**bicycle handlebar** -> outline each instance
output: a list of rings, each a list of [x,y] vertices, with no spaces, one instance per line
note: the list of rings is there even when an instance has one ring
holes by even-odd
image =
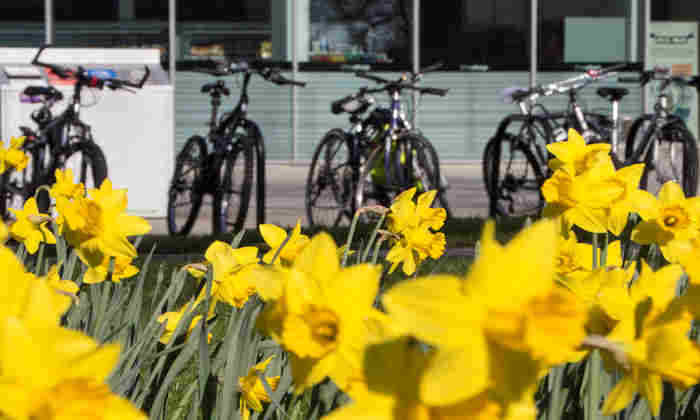
[[[129,90],[124,87],[142,88],[146,81],[150,75],[149,67],[144,65],[145,73],[142,79],[137,83],[125,80],[114,78],[100,78],[88,75],[88,71],[79,65],[76,69],[71,69],[60,65],[42,62],[39,58],[43,51],[52,45],[45,44],[41,46],[32,60],[30,64],[34,65],[44,67],[49,69],[62,79],[75,78],[77,84],[101,89],[106,86],[113,90],[121,89]]]
[[[412,74],[412,78],[414,82],[407,82],[408,77],[407,74],[403,74],[398,80],[392,81],[375,75],[369,74],[363,71],[354,72],[356,76],[370,80],[380,84],[384,84],[384,87],[372,89],[363,88],[365,93],[375,93],[395,90],[400,91],[404,89],[415,90],[422,94],[430,94],[440,96],[444,96],[448,94],[449,89],[422,87],[416,86],[415,82],[420,76],[427,71],[433,71],[441,67],[443,63],[437,63],[428,67],[421,72],[416,74]]]
[[[657,66],[650,70],[642,71],[639,80],[637,80],[641,86],[646,86],[651,80],[663,81],[664,83],[661,90],[665,89],[669,84],[674,83],[690,86],[700,90],[700,75],[690,76],[676,76],[671,73],[670,68]]]

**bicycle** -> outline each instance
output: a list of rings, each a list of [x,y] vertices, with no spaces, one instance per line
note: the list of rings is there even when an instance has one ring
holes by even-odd
[[[577,76],[562,81],[536,86],[527,90],[520,89],[505,92],[507,99],[518,104],[521,113],[508,115],[499,124],[495,135],[488,141],[484,150],[482,165],[482,173],[489,200],[489,216],[494,217],[500,216],[521,217],[538,215],[544,206],[544,201],[540,189],[549,173],[547,162],[551,156],[545,148],[548,143],[567,140],[568,128],[573,128],[580,132],[587,142],[610,141],[616,123],[603,115],[583,111],[577,100],[578,92],[592,83],[614,75],[613,71],[625,65],[618,65],[606,69],[596,70],[588,70]],[[566,111],[552,113],[542,104],[537,102],[537,98],[566,93],[569,100]],[[610,92],[599,90],[598,94]]]
[[[700,76],[689,77],[672,76],[667,68],[657,68],[642,72],[640,82],[643,87],[653,80],[661,81],[657,94],[653,113],[641,115],[632,123],[625,145],[625,162],[628,164],[644,162],[645,166],[639,187],[655,195],[666,181],[675,180],[680,184],[686,196],[696,196],[698,184],[698,147],[695,139],[680,116],[674,115],[670,98],[664,91],[673,84],[694,87],[700,91]]]
[[[345,222],[349,223],[357,209],[367,205],[372,201],[388,207],[396,194],[415,185],[422,191],[438,189],[437,201],[449,212],[449,207],[440,180],[438,155],[431,143],[418,131],[412,128],[402,108],[400,94],[403,89],[411,89],[423,94],[445,95],[448,90],[414,86],[423,74],[440,68],[439,64],[424,69],[419,73],[404,76],[394,82],[363,72],[357,72],[356,76],[368,79],[386,86],[372,89],[364,87],[357,92],[333,102],[330,111],[335,114],[348,113],[351,126],[347,131],[336,127],[326,133],[315,149],[306,183],[306,210],[310,225],[326,225],[337,226]],[[365,119],[361,118],[375,102],[372,93],[388,92],[391,99],[391,107],[376,107]]]
[[[261,130],[255,122],[247,118],[249,81],[254,73],[277,85],[294,85],[304,87],[306,83],[284,78],[278,69],[272,68],[264,61],[220,63],[195,61],[193,68],[187,68],[191,63],[181,62],[179,66],[190,71],[201,72],[219,77],[235,74],[244,74],[238,103],[233,109],[218,118],[218,110],[221,104],[221,96],[229,96],[230,92],[222,79],[202,86],[201,92],[211,96],[211,117],[209,123],[209,131],[206,137],[195,135],[187,139],[183,148],[176,157],[175,168],[168,192],[168,203],[167,222],[170,235],[187,235],[191,230],[198,215],[205,194],[213,194],[212,232],[217,234],[241,230],[246,219],[253,182],[253,166],[256,165],[257,190],[257,224],[264,223],[265,199],[265,158],[264,141]],[[237,196],[238,205],[233,204]],[[208,150],[207,141],[212,144]]]
[[[141,81],[135,82],[113,78],[98,78],[80,65],[73,69],[39,61],[42,52],[52,46],[44,45],[38,50],[30,64],[49,69],[61,79],[71,79],[75,81],[70,104],[56,118],[51,114],[51,107],[63,98],[62,93],[53,87],[29,86],[23,92],[27,101],[44,104],[39,109],[33,112],[32,119],[38,124],[38,132],[26,126],[20,128],[25,140],[22,149],[30,155],[30,164],[20,173],[14,171],[3,174],[0,184],[0,215],[7,221],[10,217],[9,208],[20,208],[27,199],[36,194],[39,212],[48,212],[51,202],[47,191],[38,189],[41,186],[55,183],[55,169],[71,168],[76,176],[75,183],[83,183],[86,189],[99,187],[108,176],[107,163],[102,149],[94,142],[91,127],[80,119],[81,97],[84,88],[102,89],[107,87],[113,90],[120,89],[132,91],[128,88],[142,88],[151,73],[146,65]]]

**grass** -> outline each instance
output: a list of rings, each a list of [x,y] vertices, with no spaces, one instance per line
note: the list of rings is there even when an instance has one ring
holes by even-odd
[[[233,234],[215,236],[211,235],[179,237],[174,237],[167,235],[148,235],[144,236],[139,247],[140,252],[147,254],[155,244],[157,254],[179,255],[196,254],[203,255],[208,246],[215,240],[220,240],[226,242],[231,242]],[[454,218],[447,221],[441,231],[446,234],[447,248],[458,248],[473,247],[480,237],[484,222],[484,218]],[[508,239],[521,229],[524,223],[524,219],[508,219],[498,221],[496,228],[497,238],[502,242]],[[322,230],[329,232],[339,245],[345,242],[349,228],[324,229],[316,228],[311,229],[306,228],[301,231],[308,235],[312,235]],[[240,245],[265,245],[263,240],[257,229],[247,229]],[[372,228],[366,226],[358,226],[355,238],[367,237]]]

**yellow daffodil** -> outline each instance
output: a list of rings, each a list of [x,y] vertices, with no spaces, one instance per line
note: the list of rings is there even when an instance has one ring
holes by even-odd
[[[421,384],[421,396],[427,403],[440,405],[451,404],[477,395],[489,385],[489,352],[487,342],[492,341],[515,351],[524,352],[545,363],[556,363],[567,359],[584,338],[585,311],[571,294],[555,286],[554,278],[555,258],[557,251],[557,230],[555,221],[541,221],[522,231],[505,248],[494,239],[494,223],[490,220],[485,226],[482,236],[480,257],[472,265],[466,278],[444,275],[432,276],[400,282],[383,296],[383,303],[389,314],[400,326],[419,338],[440,347]],[[471,379],[466,384],[462,379],[467,376]]]
[[[90,190],[91,198],[80,198],[64,204],[72,210],[63,214],[65,239],[72,245],[82,250],[85,257],[89,259],[88,265],[95,266],[102,264],[105,256],[133,258],[137,257],[136,248],[128,241],[127,236],[142,235],[149,232],[151,228],[150,224],[141,217],[124,214],[127,206],[127,194],[125,189],[114,190],[110,180],[106,179],[99,189]]]
[[[29,161],[29,157],[21,148],[26,138],[23,136],[18,138],[12,137],[10,143],[10,147],[6,149],[3,148],[0,162],[0,173],[4,172],[7,165],[14,167],[17,171],[21,171],[25,169]]]
[[[418,265],[429,256],[434,259],[438,259],[444,253],[446,242],[445,235],[440,232],[434,233],[428,230],[427,226],[419,226],[413,228],[407,229],[402,232],[402,237],[396,241],[394,245],[389,251],[386,256],[386,260],[392,263],[390,273],[394,271],[399,265],[403,263],[402,269],[405,274],[410,275],[414,274]]]
[[[618,195],[613,198],[608,208],[608,230],[617,236],[621,235],[627,223],[630,213],[633,212],[640,214],[643,219],[650,217],[654,209],[656,200],[654,196],[648,192],[638,188],[640,180],[644,170],[644,164],[634,164],[622,168],[616,171],[614,175],[607,181],[618,186],[620,191]]]
[[[3,274],[0,279],[0,320],[9,317],[14,317],[39,323],[43,325],[57,325],[61,315],[68,309],[70,302],[56,297],[56,293],[47,282],[37,279],[35,275],[26,271],[24,266],[9,248],[0,246],[0,270]]]
[[[575,129],[569,129],[568,133],[568,137],[567,141],[551,143],[546,146],[548,151],[556,157],[548,161],[548,166],[554,171],[560,169],[572,176],[580,175],[597,165],[606,163],[610,161],[610,155],[611,145],[606,143],[587,144],[581,135]]]
[[[58,272],[58,265],[53,265],[49,270],[49,271],[41,280],[45,281],[54,290],[53,299],[55,300],[54,307],[60,308],[63,307],[68,308],[71,304],[73,302],[78,300],[77,295],[79,288],[75,282],[68,280],[61,279],[61,277]]]
[[[504,361],[508,366],[517,370],[510,371],[507,380],[511,385],[507,392],[497,393],[495,387],[471,397],[451,404],[437,405],[427,403],[421,399],[419,384],[424,373],[433,361],[434,352],[425,352],[405,337],[372,345],[367,348],[363,364],[369,392],[361,398],[357,398],[351,403],[333,411],[325,420],[368,419],[385,420],[413,419],[436,420],[467,418],[481,420],[519,418],[518,413],[528,413],[530,418],[534,418],[536,411],[531,393],[532,385],[536,379],[532,374],[525,371],[530,362],[511,358],[512,362]],[[503,378],[498,378],[499,371],[503,373],[505,369],[494,369],[494,381]],[[528,379],[518,375],[529,374]],[[517,377],[518,381],[513,381],[512,377]]]
[[[122,279],[131,278],[140,271],[137,267],[131,264],[132,258],[120,256],[115,257],[103,256],[102,262],[98,265],[90,267],[89,262],[95,259],[84,256],[87,254],[79,250],[77,253],[81,260],[89,266],[83,278],[83,283],[90,284],[100,283],[106,280],[110,265],[110,260],[114,260],[110,280],[115,283],[120,283]]]
[[[271,401],[270,397],[267,393],[260,377],[265,371],[273,356],[270,357],[250,368],[247,375],[239,378],[238,382],[241,394],[239,404],[241,416],[243,420],[249,420],[250,416],[249,408],[254,411],[258,412],[262,412],[263,408],[262,403]],[[281,376],[265,377],[265,379],[272,391],[276,390]]]
[[[48,214],[39,213],[36,201],[33,196],[26,201],[22,210],[12,209],[8,209],[14,214],[16,219],[10,227],[10,235],[18,241],[23,243],[30,254],[36,253],[41,242],[52,244],[56,242],[54,235],[47,227],[50,218]]]
[[[111,392],[105,380],[117,362],[120,349],[118,344],[100,344],[79,332],[58,327],[38,326],[13,317],[0,320],[0,417],[16,419],[40,419],[44,420],[61,419],[96,418],[147,419],[145,415],[127,401]]]
[[[257,321],[259,329],[271,336],[289,352],[296,392],[300,392],[330,376],[341,389],[347,390],[360,371],[361,353],[367,340],[368,330],[365,321],[375,309],[371,308],[379,287],[380,267],[367,264],[355,265],[349,268],[341,268],[335,243],[327,233],[320,233],[304,248],[289,269],[267,268],[260,276],[260,294],[268,301]]]
[[[176,311],[167,312],[159,316],[157,320],[160,324],[165,323],[165,328],[159,340],[163,344],[168,344],[172,337],[177,327],[189,309],[194,307],[186,304]],[[195,315],[192,319],[186,333],[186,338],[188,338],[193,329],[196,327],[198,322],[202,319],[202,315]],[[208,341],[210,341],[212,337],[210,332],[208,335]],[[209,318],[214,315],[211,314],[207,316]]]
[[[641,244],[657,243],[664,257],[670,262],[682,262],[693,252],[693,244],[692,240],[698,238],[700,231],[700,197],[686,198],[680,186],[675,181],[669,181],[663,185],[659,191],[658,200],[646,214],[640,214],[643,220],[632,231],[632,240]]]
[[[561,216],[569,229],[571,225],[576,225],[587,231],[597,233],[603,233],[607,231],[608,223],[608,215],[607,210],[611,202],[623,193],[622,187],[608,180],[614,175],[614,168],[611,162],[595,165],[584,173],[578,176],[574,176],[563,170],[558,170],[543,184],[541,191],[547,203],[543,211],[544,217],[557,217]]]
[[[609,360],[615,360],[624,375],[608,395],[602,408],[603,415],[611,415],[625,408],[634,398],[638,391],[647,401],[652,415],[658,417],[663,396],[663,380],[669,381],[677,387],[685,388],[700,382],[700,346],[688,338],[687,332],[690,327],[691,316],[687,313],[674,319],[660,321],[663,317],[653,318],[648,300],[643,300],[635,307],[636,319],[623,321],[630,324],[634,332],[631,339],[625,334],[611,333],[610,340],[618,349],[615,356]]]
[[[290,238],[283,247],[274,263],[280,265],[282,261],[286,263],[292,263],[299,254],[309,242],[308,236],[301,233],[301,229],[300,220],[298,220],[296,225],[290,234]],[[270,224],[260,224],[259,229],[260,233],[267,245],[271,248],[263,257],[263,262],[268,264],[272,262],[273,257],[275,256],[287,237],[287,232],[283,229],[277,226]]]
[[[446,210],[442,208],[432,208],[431,206],[437,194],[436,190],[427,191],[419,195],[416,203],[412,202],[416,191],[416,186],[399,194],[394,200],[391,206],[388,216],[388,226],[390,231],[397,234],[420,227],[438,230],[443,226],[446,216]]]
[[[418,197],[417,203],[412,202],[416,191],[415,186],[403,192],[397,196],[392,205],[388,217],[388,226],[391,232],[396,235],[394,246],[390,250],[387,255],[386,260],[392,263],[390,272],[394,272],[400,263],[405,274],[410,275],[414,274],[418,265],[429,256],[434,259],[438,258],[444,253],[445,245],[445,237],[443,233],[435,233],[431,231],[441,228],[444,223],[446,215],[445,209],[439,208],[431,208],[437,192],[434,190],[423,193]]]
[[[74,175],[71,169],[68,168],[64,170],[56,169],[55,172],[56,183],[51,186],[50,191],[51,196],[55,199],[59,197],[65,197],[69,199],[78,198],[84,196],[84,186],[82,183],[76,184],[74,182]]]
[[[256,291],[255,284],[252,277],[253,269],[259,264],[258,251],[257,247],[244,247],[236,249],[221,241],[214,241],[205,252],[205,257],[213,270],[213,280],[211,294],[214,302],[221,300],[240,309]],[[203,299],[207,288],[202,288],[199,299]]]

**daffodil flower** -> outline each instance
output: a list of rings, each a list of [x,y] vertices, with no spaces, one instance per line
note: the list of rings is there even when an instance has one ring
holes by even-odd
[[[267,268],[259,277],[261,281],[261,294],[267,302],[257,321],[258,328],[270,336],[289,352],[293,378],[298,393],[330,376],[341,389],[347,390],[360,370],[362,351],[368,338],[368,329],[365,321],[374,310],[372,306],[379,287],[380,267],[367,264],[355,265],[348,268],[341,268],[337,248],[332,238],[327,233],[321,233],[312,238],[289,269]]]
[[[84,196],[84,186],[82,183],[76,184],[74,182],[74,175],[71,169],[68,168],[64,170],[58,169],[55,170],[55,176],[56,182],[51,187],[49,191],[51,196],[55,199],[59,197],[65,197],[69,199],[75,199]]]
[[[607,358],[618,365],[619,370],[623,372],[623,377],[606,397],[602,410],[603,415],[611,415],[625,408],[638,392],[647,400],[650,411],[653,416],[658,417],[663,396],[663,380],[669,381],[677,387],[684,389],[700,381],[700,346],[688,338],[687,333],[690,326],[691,316],[685,313],[677,317],[666,319],[662,316],[655,316],[650,310],[649,300],[642,300],[635,307],[636,317],[623,321],[617,329],[623,330],[623,334],[613,331],[607,339],[618,349],[616,356]]]
[[[78,284],[70,280],[66,280],[62,279],[58,272],[58,265],[53,265],[49,270],[49,271],[41,280],[46,282],[54,290],[53,298],[55,302],[53,306],[57,308],[66,308],[70,307],[71,303],[79,301],[78,300],[77,294],[79,290]]]
[[[157,320],[161,324],[165,323],[165,328],[159,340],[163,344],[168,344],[172,338],[177,327],[187,313],[188,309],[193,308],[196,303],[195,301],[194,305],[190,305],[186,304],[176,311],[167,312],[159,316]],[[186,332],[186,338],[189,338],[189,336],[192,331],[202,319],[202,315],[197,315],[192,318]],[[212,337],[212,333],[209,333],[207,338],[209,342]],[[213,313],[208,314],[208,318],[213,317]]]
[[[567,224],[567,230],[571,225],[576,225],[587,231],[597,233],[606,233],[608,228],[608,210],[610,203],[624,193],[624,188],[618,183],[609,181],[614,175],[614,168],[611,162],[596,165],[581,175],[575,176],[563,170],[558,170],[548,179],[544,183],[541,189],[543,195],[547,203],[543,211],[544,217],[562,217]]]
[[[675,181],[669,181],[660,188],[658,199],[645,214],[640,214],[642,221],[633,229],[631,239],[640,244],[657,243],[664,257],[670,262],[679,262],[687,260],[687,257],[693,253],[693,244],[692,240],[698,238],[700,234],[700,197],[686,198],[680,186]]]
[[[55,244],[56,240],[52,232],[48,229],[47,225],[50,219],[48,214],[39,213],[36,201],[33,196],[26,201],[22,210],[13,209],[9,209],[14,215],[16,219],[10,227],[10,233],[12,237],[18,241],[23,243],[30,254],[36,253],[41,242],[51,244]]]
[[[0,283],[0,320],[10,317],[36,322],[42,325],[57,325],[61,316],[68,309],[69,303],[56,298],[56,293],[48,283],[37,278],[33,273],[27,272],[23,264],[8,247],[0,246],[0,270],[3,274]]]
[[[557,250],[557,231],[555,222],[547,220],[539,222],[524,230],[504,247],[494,239],[494,224],[490,220],[485,226],[482,236],[480,257],[473,263],[466,278],[449,275],[439,275],[407,280],[396,285],[385,294],[382,301],[389,315],[398,325],[417,337],[440,348],[421,382],[421,398],[428,403],[437,405],[452,404],[475,396],[484,391],[489,384],[489,343],[496,343],[512,351],[525,353],[543,365],[559,363],[568,359],[584,337],[585,311],[572,294],[556,286],[554,279]],[[461,382],[462,386],[444,386],[444,384]],[[469,376],[470,380],[465,383],[462,378]]]
[[[128,241],[127,236],[142,235],[149,232],[151,228],[150,224],[141,217],[124,214],[127,206],[127,194],[125,189],[113,190],[111,181],[106,179],[99,189],[93,189],[89,191],[91,198],[80,198],[68,203],[62,200],[62,205],[71,210],[63,214],[63,232],[67,241],[75,247],[83,251],[84,255],[91,257],[88,265],[97,266],[103,263],[105,256],[132,258],[137,257],[136,248]]]
[[[99,265],[91,266],[89,264],[92,258],[86,257],[84,252],[80,250],[77,253],[79,257],[89,267],[83,278],[83,283],[90,284],[100,283],[106,280],[109,271],[110,261],[113,260],[113,270],[110,278],[112,282],[119,283],[124,279],[132,277],[138,273],[139,269],[135,266],[131,264],[132,258],[120,256],[115,257],[103,256],[102,262]],[[102,256],[101,252],[99,255]]]
[[[548,161],[548,165],[552,171],[561,170],[572,176],[578,176],[600,164],[606,164],[610,159],[609,155],[612,145],[605,143],[587,144],[581,135],[575,129],[569,129],[568,134],[568,140],[561,142],[551,143],[546,146],[548,151],[556,157]]]
[[[0,145],[0,174],[4,173],[7,167],[7,166],[14,167],[16,170],[21,171],[25,169],[29,161],[29,157],[21,148],[26,138],[24,137],[11,138],[10,147],[6,149]]]
[[[270,397],[267,393],[260,377],[265,371],[267,366],[274,356],[270,357],[250,368],[247,375],[239,378],[238,382],[241,393],[239,405],[241,416],[244,420],[249,420],[250,416],[249,409],[258,412],[262,412],[263,408],[262,403],[266,403],[271,401]],[[265,377],[265,379],[272,391],[276,390],[281,376]]]
[[[117,363],[120,351],[119,344],[100,344],[82,333],[56,326],[36,325],[14,317],[0,319],[0,412],[0,417],[20,419],[118,418],[128,420],[146,420],[146,416],[126,400],[111,392],[105,381]]]
[[[300,220],[298,220],[296,226],[292,231],[288,240],[283,246],[275,263],[279,265],[283,261],[286,263],[292,263],[298,255],[304,248],[308,244],[309,240],[308,236],[301,234],[301,229]],[[277,226],[270,224],[260,224],[259,230],[266,244],[271,248],[263,257],[263,262],[270,264],[287,237],[287,232],[283,229]]]
[[[255,284],[252,277],[253,269],[259,264],[258,251],[257,247],[243,247],[235,249],[222,241],[214,241],[205,252],[205,257],[213,270],[213,281],[211,294],[215,302],[222,301],[240,309],[256,291]],[[203,299],[207,289],[203,287],[198,299]]]

